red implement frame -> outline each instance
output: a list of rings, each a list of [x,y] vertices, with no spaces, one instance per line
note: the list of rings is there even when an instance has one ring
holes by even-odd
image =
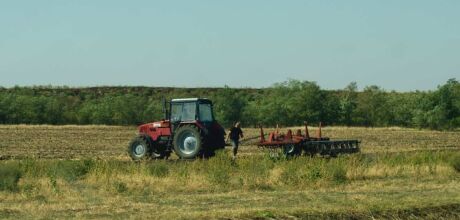
[[[265,136],[262,126],[260,126],[260,142],[257,144],[260,146],[278,146],[288,144],[298,144],[305,141],[326,141],[330,139],[327,137],[322,137],[321,134],[321,130],[322,124],[320,121],[319,126],[317,132],[317,136],[315,137],[310,137],[308,127],[308,125],[305,121],[305,135],[302,135],[302,133],[300,129],[297,130],[295,134],[293,134],[291,129],[288,129],[286,134],[279,133],[279,130],[278,125],[274,132],[270,132],[266,141]]]
[[[322,123],[320,123],[316,133],[316,137],[310,137],[307,123],[305,122],[305,132],[304,136],[299,128],[293,135],[292,129],[288,129],[286,134],[280,133],[277,125],[276,131],[268,133],[268,139],[266,139],[262,126],[260,126],[260,140],[257,145],[262,148],[274,149],[281,148],[286,156],[292,156],[301,155],[303,153],[311,155],[317,154],[334,156],[338,154],[347,153],[355,153],[359,152],[359,145],[360,141],[356,140],[331,140],[327,137],[322,137]]]

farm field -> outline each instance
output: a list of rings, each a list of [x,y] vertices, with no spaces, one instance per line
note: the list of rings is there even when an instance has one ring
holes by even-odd
[[[0,125],[0,158],[9,159],[22,159],[26,158],[47,159],[81,159],[90,158],[109,159],[130,160],[126,152],[127,146],[132,138],[136,135],[136,127],[124,126],[77,126],[73,125],[59,126],[37,125]],[[360,139],[361,143],[361,152],[366,153],[441,150],[460,150],[460,132],[446,132],[400,128],[388,128],[324,127],[321,135],[337,139]],[[261,150],[253,145],[259,140],[260,130],[252,128],[243,128],[246,136],[239,151],[243,157],[252,154],[260,154]],[[316,127],[309,127],[310,135],[316,135]],[[265,134],[275,129],[264,129]],[[286,132],[286,128],[280,128],[280,132]],[[291,129],[303,129],[303,127],[296,127]]]
[[[361,154],[343,155],[336,158],[302,157],[289,160],[269,158],[266,153],[255,146],[259,129],[243,129],[246,137],[240,148],[240,157],[233,163],[228,152],[219,152],[217,156],[208,160],[180,161],[173,156],[170,160],[147,161],[139,163],[131,162],[126,153],[126,147],[136,132],[136,127],[110,126],[89,126],[1,125],[0,131],[0,174],[4,181],[0,181],[0,218],[13,219],[42,218],[84,218],[111,219],[115,218],[200,219],[228,218],[233,219],[251,219],[352,218],[397,218],[460,219],[460,132],[445,132],[400,128],[365,128],[327,127],[322,130],[323,135],[338,139],[352,138],[361,140]],[[310,134],[315,135],[315,128],[311,127]],[[265,129],[266,133],[272,129]]]

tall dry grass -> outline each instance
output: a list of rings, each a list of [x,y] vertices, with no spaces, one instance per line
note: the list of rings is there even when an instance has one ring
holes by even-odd
[[[321,210],[333,213],[347,213],[352,209],[360,212],[379,213],[393,208],[390,202],[399,199],[397,207],[422,207],[432,204],[441,205],[452,204],[460,194],[454,189],[459,188],[459,173],[455,170],[454,161],[460,156],[460,152],[428,152],[344,155],[336,158],[300,157],[291,159],[273,158],[263,154],[240,158],[235,161],[231,159],[230,152],[217,152],[217,156],[206,160],[184,161],[160,160],[135,163],[130,161],[93,159],[79,160],[39,160],[35,159],[0,161],[0,177],[11,176],[8,172],[1,172],[5,168],[17,170],[19,179],[10,182],[13,190],[6,189],[0,190],[0,217],[47,218],[112,218],[116,216],[126,218],[134,216],[141,218],[204,218],[224,216],[232,216],[236,218],[247,216],[255,217],[284,216],[299,212],[316,213]],[[182,207],[191,207],[187,213],[178,211]],[[379,201],[376,197],[385,198]]]
[[[117,192],[139,191],[148,188],[158,192],[169,190],[175,191],[216,190],[273,190],[281,187],[296,189],[319,188],[339,184],[346,184],[352,181],[381,178],[417,178],[426,176],[451,175],[456,172],[460,152],[427,152],[343,155],[336,158],[306,157],[299,157],[290,159],[280,158],[272,158],[267,155],[258,155],[232,160],[228,152],[222,151],[217,153],[215,157],[206,160],[184,161],[168,161],[162,160],[138,162],[131,162],[112,160],[40,160],[30,159],[15,161],[0,162],[0,175],[7,176],[17,176],[17,180],[22,179],[18,189],[27,188],[29,183],[39,180],[48,182],[49,191],[56,192],[63,188],[61,183],[71,184],[76,183],[83,183],[106,190]],[[17,170],[13,175],[4,170]]]

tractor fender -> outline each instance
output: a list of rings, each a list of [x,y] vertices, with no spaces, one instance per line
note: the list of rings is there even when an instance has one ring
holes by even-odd
[[[154,141],[149,135],[144,133],[140,133],[139,136],[140,137],[147,141],[147,142],[151,147],[152,145],[153,147]]]
[[[188,122],[181,122],[179,126],[180,127],[187,125],[194,125],[199,128],[200,131],[203,132],[204,135],[208,135],[209,132],[207,128],[198,121],[192,121]]]

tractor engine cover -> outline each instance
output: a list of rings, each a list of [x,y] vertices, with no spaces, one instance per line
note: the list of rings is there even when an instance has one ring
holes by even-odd
[[[163,121],[154,122],[141,125],[137,128],[140,134],[144,134],[148,136],[153,140],[151,141],[157,141],[159,137],[166,136],[171,136],[170,122],[167,120],[161,120]]]

